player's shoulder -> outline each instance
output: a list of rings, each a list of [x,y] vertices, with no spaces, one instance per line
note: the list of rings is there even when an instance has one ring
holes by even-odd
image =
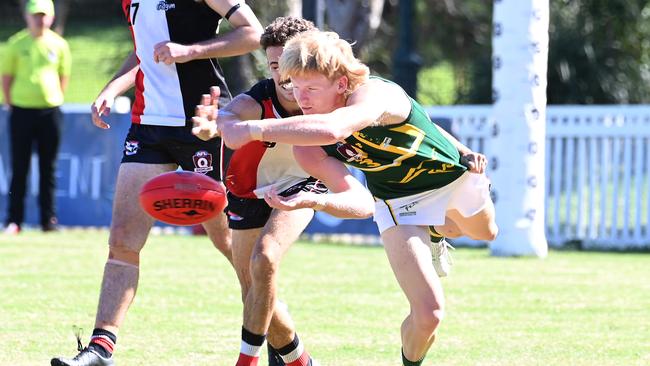
[[[274,88],[274,84],[273,79],[266,79],[260,81],[254,85],[245,93],[255,99],[256,101],[261,102],[264,100],[273,98],[274,93],[275,89]]]

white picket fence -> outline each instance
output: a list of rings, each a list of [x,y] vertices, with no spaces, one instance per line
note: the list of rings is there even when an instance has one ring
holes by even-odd
[[[559,247],[571,242],[578,242],[586,248],[629,249],[650,248],[650,106],[548,106],[547,111],[546,162],[545,170],[546,184],[546,234],[550,245]],[[434,120],[451,122],[452,132],[465,144],[473,150],[489,153],[491,137],[494,129],[491,105],[479,106],[464,106],[432,107],[427,110]]]

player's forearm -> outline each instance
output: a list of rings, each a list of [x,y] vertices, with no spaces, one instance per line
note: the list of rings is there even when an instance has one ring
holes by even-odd
[[[462,155],[467,154],[472,152],[473,151],[464,145],[453,136],[436,124],[434,124],[441,134],[455,146],[460,153]]]
[[[344,139],[353,133],[340,124],[333,121],[330,114],[312,114],[279,119],[269,119],[244,122],[248,124],[249,131],[251,131],[253,139],[257,139],[304,146],[320,146],[332,144]]]
[[[13,83],[14,77],[11,75],[2,75],[2,88],[4,99],[5,104],[10,105],[12,103],[10,90],[11,92],[11,86]]]
[[[370,217],[374,214],[374,200],[368,191],[364,189],[363,191],[352,191],[337,193],[333,193],[322,195],[318,195],[317,203],[313,208],[318,211],[322,211],[339,218],[356,219],[362,219]]]
[[[115,96],[120,95],[134,86],[136,75],[139,69],[136,53],[132,52],[126,59],[119,70],[107,84],[102,91],[110,91]]]
[[[191,51],[191,58],[194,59],[229,57],[241,55],[248,53],[260,47],[260,38],[261,34],[260,30],[253,26],[242,26],[215,38],[190,45]]]

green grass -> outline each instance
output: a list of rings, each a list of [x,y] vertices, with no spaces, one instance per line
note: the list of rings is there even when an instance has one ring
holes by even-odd
[[[72,72],[69,85],[65,95],[65,103],[83,103],[90,104],[106,83],[112,77],[133,47],[131,37],[127,26],[122,22],[78,23],[72,22],[67,25],[65,36],[70,46],[72,58]],[[0,28],[0,60],[2,57],[3,49],[8,38],[20,29],[20,25],[7,26],[3,24]]]
[[[650,330],[650,256],[646,254],[552,251],[546,260],[527,258],[491,258],[484,249],[459,249],[454,253],[455,262],[453,275],[445,280],[448,312],[437,340],[424,365],[650,365],[650,350],[647,343]],[[153,236],[143,251],[139,292],[119,336],[116,358],[119,365],[233,365],[238,354],[241,313],[239,289],[232,269],[204,237]],[[299,243],[291,249],[282,266],[280,296],[289,306],[306,346],[325,365],[347,366],[358,365],[395,366],[399,364],[399,326],[407,311],[407,304],[393,277],[381,248]],[[76,352],[71,325],[83,326],[85,342],[92,328],[106,250],[107,232],[67,232],[48,235],[28,231],[18,237],[0,237],[0,365],[46,365],[51,356]]]

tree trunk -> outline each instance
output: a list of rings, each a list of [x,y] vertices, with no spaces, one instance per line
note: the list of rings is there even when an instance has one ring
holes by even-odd
[[[68,18],[71,2],[70,0],[57,0],[55,3],[55,13],[56,17],[54,31],[60,35],[63,36],[65,28]]]
[[[326,0],[326,21],[329,27],[343,38],[351,42],[355,42],[354,46],[355,50],[360,51],[364,48],[379,26],[381,21],[381,16],[385,0]]]

